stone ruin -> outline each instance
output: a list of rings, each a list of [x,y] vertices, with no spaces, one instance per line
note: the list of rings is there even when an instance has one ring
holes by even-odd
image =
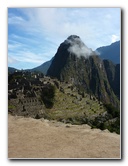
[[[16,98],[18,99],[10,99],[9,102],[9,109],[8,107],[9,113],[11,113],[13,115],[22,116],[29,117],[33,117],[33,118],[37,117],[38,114],[38,117],[42,118],[43,117],[45,112],[44,110],[44,106],[42,102],[38,99],[35,97],[31,98],[27,98],[21,99]],[[12,109],[11,107],[12,105]]]

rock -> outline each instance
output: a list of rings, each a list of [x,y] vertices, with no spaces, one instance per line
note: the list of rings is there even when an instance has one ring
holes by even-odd
[[[66,125],[66,128],[70,128],[70,126],[68,125]]]
[[[38,115],[40,114],[36,114],[35,119],[39,119],[42,118]]]
[[[61,87],[60,86],[60,91],[63,93],[65,93],[64,89]]]

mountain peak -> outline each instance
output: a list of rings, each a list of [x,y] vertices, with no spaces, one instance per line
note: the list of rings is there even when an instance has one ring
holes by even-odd
[[[56,77],[61,80],[64,80],[62,79],[61,78],[61,72],[65,67],[68,68],[69,63],[74,64],[74,61],[77,59],[84,59],[84,60],[89,58],[89,56],[96,55],[91,49],[86,46],[79,36],[75,35],[70,35],[65,41],[61,43],[58,49],[56,55],[55,53],[54,60],[53,59],[52,63],[47,72],[47,74],[51,76]],[[74,65],[77,66],[77,64]]]
[[[76,44],[83,43],[80,37],[76,35],[70,35],[63,43],[68,45],[72,45],[78,43]]]
[[[80,57],[82,56],[87,58],[88,56],[92,55],[93,51],[84,44],[84,43],[79,36],[75,35],[70,35],[61,45],[62,48],[64,45],[64,49],[66,45],[67,47],[68,45],[67,50],[70,54],[77,55],[75,56]]]
[[[76,87],[83,92],[86,92],[94,95],[100,100],[103,102],[108,103],[110,102],[114,104],[112,105],[118,106],[118,100],[114,93],[111,89],[110,84],[110,78],[109,81],[107,77],[106,68],[109,66],[105,67],[103,62],[98,55],[97,57],[95,52],[94,52],[86,46],[80,38],[80,37],[75,35],[71,35],[60,45],[58,50],[54,57],[54,58],[48,70],[47,75],[53,77],[57,78],[61,81],[72,83],[72,85]],[[115,65],[112,64],[110,67],[115,71]]]
[[[80,37],[76,35],[71,35],[66,39],[71,40],[80,39]]]

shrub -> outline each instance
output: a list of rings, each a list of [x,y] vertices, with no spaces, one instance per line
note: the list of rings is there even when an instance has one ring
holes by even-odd
[[[55,86],[50,84],[47,85],[42,88],[41,97],[42,100],[46,107],[47,108],[52,108],[54,104],[55,90]]]
[[[118,117],[117,119],[114,123],[110,124],[109,124],[108,128],[110,132],[117,132],[115,133],[120,134],[120,119]]]
[[[105,108],[106,107],[108,114],[111,114],[113,118],[118,117],[120,117],[120,111],[116,108],[110,104],[104,104]]]

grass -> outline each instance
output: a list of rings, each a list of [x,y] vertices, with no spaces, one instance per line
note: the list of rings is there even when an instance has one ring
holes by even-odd
[[[104,114],[102,113],[106,112],[109,112],[109,109],[108,111],[106,110],[106,106],[101,102],[99,104],[99,101],[97,99],[93,100],[94,95],[90,100],[90,96],[87,94],[85,94],[83,98],[77,91],[73,91],[65,86],[64,93],[62,92],[58,89],[56,89],[54,104],[52,108],[50,109],[47,108],[46,118],[50,120],[50,119],[53,120],[61,121],[65,123],[70,123],[76,125],[87,124],[91,126],[93,128],[99,128],[102,130],[107,129],[112,132],[114,131],[117,133],[119,133],[119,122],[117,121],[116,123],[110,124],[108,120],[112,118],[107,119],[108,117],[105,118]],[[118,111],[113,111],[114,116],[117,112]],[[111,108],[110,111],[111,113]]]
[[[12,110],[16,108],[14,105],[8,105],[8,109]]]
[[[82,100],[76,99],[82,96],[77,94],[79,93],[75,92],[72,92],[68,87],[66,90],[65,88],[65,93],[63,93],[58,90],[56,90],[55,98],[55,102],[53,107],[50,111],[49,109],[49,117],[52,119],[57,119],[55,120],[62,119],[70,119],[70,118],[74,119],[75,122],[80,121],[80,117],[83,118],[85,118],[91,116],[95,114],[97,114],[101,113],[105,111],[105,109],[100,109],[100,105],[97,100],[91,100],[88,94],[85,94],[86,97],[82,98]],[[76,104],[75,102],[76,100]],[[78,97],[75,97],[76,96]]]

